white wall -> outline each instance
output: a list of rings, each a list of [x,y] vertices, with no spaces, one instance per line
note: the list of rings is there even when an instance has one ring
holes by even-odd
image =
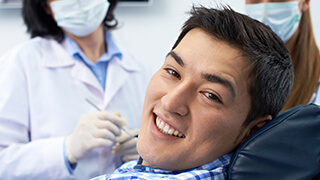
[[[115,13],[117,18],[120,22],[119,28],[113,32],[115,39],[132,51],[147,61],[151,65],[153,70],[156,71],[162,64],[167,53],[168,53],[176,39],[180,31],[181,26],[188,16],[187,13],[192,5],[201,3],[206,6],[216,6],[216,4],[224,3],[228,4],[237,11],[244,12],[244,0],[153,0],[153,5],[145,7],[118,7]],[[16,45],[27,40],[29,38],[22,20],[20,9],[0,9],[0,55],[12,48]],[[316,7],[320,7],[320,0],[311,0],[311,9],[315,34],[318,44],[320,44],[320,21],[316,21],[316,17],[320,17],[320,12],[316,11]]]

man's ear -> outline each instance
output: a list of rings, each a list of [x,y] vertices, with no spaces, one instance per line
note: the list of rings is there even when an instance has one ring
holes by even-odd
[[[272,120],[272,116],[270,115],[266,115],[268,116],[258,118],[250,123],[248,126],[249,130],[248,130],[246,135],[245,138],[245,139],[249,137],[250,136],[264,125],[271,120]]]
[[[310,6],[310,0],[300,0],[298,5],[299,7],[300,12],[303,13],[308,10],[309,10]]]

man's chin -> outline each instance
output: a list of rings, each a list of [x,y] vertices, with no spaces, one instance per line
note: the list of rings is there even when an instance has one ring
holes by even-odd
[[[143,161],[142,160],[142,165],[148,166],[154,168],[158,168],[162,169],[167,170],[166,164],[167,165],[171,163],[165,158],[159,156],[159,153],[157,153],[153,150],[148,148],[149,147],[141,146],[137,146],[138,150],[138,152]]]
[[[148,166],[154,168],[158,168],[164,170],[170,171],[174,171],[183,170],[182,168],[181,170],[181,164],[177,164],[177,162],[172,161],[172,158],[162,158],[156,157],[155,159],[155,155],[152,155],[148,154],[153,157],[148,158],[150,157],[148,156],[141,156],[143,160],[142,163],[142,165]]]

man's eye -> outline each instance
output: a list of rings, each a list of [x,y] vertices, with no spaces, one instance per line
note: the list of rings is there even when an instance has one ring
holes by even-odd
[[[209,99],[213,101],[215,101],[219,103],[222,103],[221,99],[216,95],[212,93],[207,92],[203,92],[205,96]]]
[[[181,79],[181,77],[175,70],[168,68],[164,68],[169,74],[179,79]]]

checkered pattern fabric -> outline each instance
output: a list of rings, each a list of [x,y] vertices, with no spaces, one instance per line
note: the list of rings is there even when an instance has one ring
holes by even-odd
[[[223,156],[216,160],[204,165],[197,167],[193,169],[181,171],[169,171],[142,165],[142,158],[138,161],[131,161],[124,164],[111,174],[101,176],[91,179],[94,180],[125,180],[138,179],[142,180],[159,179],[166,179],[201,180],[222,180],[226,179],[226,171],[232,154],[228,154]]]

